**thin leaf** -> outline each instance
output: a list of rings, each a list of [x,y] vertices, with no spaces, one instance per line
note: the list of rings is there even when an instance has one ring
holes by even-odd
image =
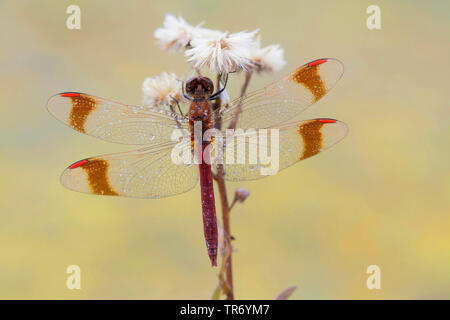
[[[218,300],[220,299],[221,291],[220,286],[217,286],[217,287],[213,293],[212,298],[211,296],[211,300]]]
[[[291,286],[281,292],[276,298],[276,300],[287,300],[295,290],[296,290],[297,286]]]
[[[231,243],[227,241],[224,241],[225,247],[223,251],[223,254],[221,266],[219,274],[219,285],[223,294],[227,296],[232,295],[232,290],[228,285],[226,279],[227,279],[226,275],[227,271],[227,263],[229,256],[230,256],[233,249]]]

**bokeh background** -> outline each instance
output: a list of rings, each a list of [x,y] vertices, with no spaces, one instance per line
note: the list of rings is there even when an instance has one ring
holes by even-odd
[[[250,88],[257,88],[307,61],[323,57],[336,57],[345,63],[345,74],[330,94],[303,114],[301,118],[330,117],[345,121],[350,129],[348,137],[327,152],[265,179],[253,182],[228,184],[229,198],[238,186],[252,192],[245,204],[236,206],[232,213],[232,232],[235,237],[234,274],[236,298],[271,299],[288,286],[298,285],[292,299],[311,299],[450,298],[450,235],[449,108],[450,4],[446,1],[235,1],[17,1],[1,0],[0,5],[0,174],[0,298],[59,299],[103,298],[148,299],[209,299],[217,284],[217,270],[210,267],[203,239],[199,187],[182,195],[160,200],[142,200],[84,195],[69,191],[59,184],[59,175],[68,164],[88,156],[133,149],[81,135],[54,119],[46,110],[46,101],[53,94],[64,91],[81,91],[131,104],[140,104],[142,80],[168,70],[183,76],[188,71],[184,56],[160,51],[152,34],[162,23],[165,13],[180,14],[193,25],[205,20],[205,26],[234,32],[259,28],[263,45],[279,43],[285,50],[288,65],[277,74],[254,77]],[[382,30],[369,31],[366,27],[366,8],[373,3],[381,7]],[[366,268],[373,263],[381,267],[381,290],[368,291]],[[71,3],[81,6],[81,30],[68,30],[66,9]],[[81,267],[81,290],[68,290],[66,268],[73,263]],[[243,78],[235,75],[231,78],[231,93],[236,92]]]

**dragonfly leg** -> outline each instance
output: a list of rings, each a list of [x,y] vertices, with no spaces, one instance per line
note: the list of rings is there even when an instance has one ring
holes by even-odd
[[[171,96],[170,97],[176,102],[178,109],[178,110],[181,116],[183,116],[183,114],[180,107],[179,102],[178,100]],[[174,112],[172,105],[170,106],[173,112]]]
[[[192,98],[185,94],[184,87],[184,81],[181,80],[182,84],[181,89],[182,89],[182,93],[185,98],[191,101],[193,101],[193,98]]]
[[[210,96],[209,100],[211,100],[218,99],[219,95],[225,90],[227,84],[229,73],[227,73],[226,76],[225,82],[223,88],[222,88],[218,91],[212,95]]]

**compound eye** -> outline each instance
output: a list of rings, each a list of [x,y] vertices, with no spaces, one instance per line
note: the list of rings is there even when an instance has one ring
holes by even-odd
[[[214,90],[214,86],[211,80],[209,79],[207,79],[206,84],[206,92],[209,92],[207,93],[212,94],[213,90]]]
[[[192,95],[194,93],[195,85],[192,84],[194,84],[193,81],[188,81],[185,86],[185,90],[188,94]]]

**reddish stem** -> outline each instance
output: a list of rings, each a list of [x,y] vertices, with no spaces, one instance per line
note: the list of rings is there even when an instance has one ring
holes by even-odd
[[[233,282],[232,269],[232,254],[230,226],[230,209],[227,196],[225,181],[223,177],[224,176],[223,165],[219,164],[217,168],[218,172],[216,180],[218,186],[221,203],[222,211],[223,228],[224,230],[223,234],[225,246],[225,251],[223,264],[223,268],[225,268],[226,279],[225,282],[226,286],[226,290],[223,290],[226,295],[226,300],[234,300]]]
[[[222,291],[225,293],[227,300],[234,300],[232,265],[232,248],[231,241],[230,218],[230,214],[231,208],[228,201],[224,176],[223,165],[219,164],[217,167],[217,175],[213,177],[216,181],[218,186],[221,203],[224,234],[225,251],[224,258],[221,269],[220,278]],[[231,122],[229,128],[235,128],[241,110],[242,102],[241,100],[234,114]],[[252,72],[247,72],[245,76],[245,80],[241,90],[241,99],[245,94],[251,78]],[[216,119],[215,127],[220,129],[221,125],[221,119]],[[218,76],[217,80],[219,88],[220,79]],[[225,270],[225,279],[223,279],[223,270]],[[219,109],[220,107],[220,100],[218,103]],[[221,283],[225,282],[223,286]]]
[[[243,86],[241,90],[240,99],[241,99],[236,109],[232,119],[229,126],[230,129],[234,129],[236,126],[241,110],[242,104],[242,100],[245,94],[249,84],[252,74],[252,72],[247,72],[245,75],[245,80]]]

